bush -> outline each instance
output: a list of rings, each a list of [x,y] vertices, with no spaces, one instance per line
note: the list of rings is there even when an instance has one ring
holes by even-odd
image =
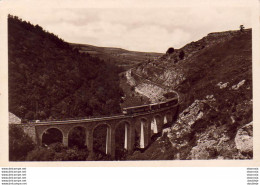
[[[179,58],[182,60],[184,58],[185,54],[183,50],[182,50],[179,55]]]
[[[27,158],[26,156],[26,161],[50,161],[54,159],[54,156],[55,154],[53,150],[50,150],[46,148],[42,147],[37,147],[37,148],[30,152],[29,151]]]
[[[9,125],[9,160],[12,161],[20,161],[25,160],[27,153],[34,149],[35,146],[31,138],[26,134],[24,132],[21,127],[19,127],[16,125]]]
[[[240,25],[240,31],[243,32],[245,27],[243,26],[245,25]]]
[[[25,119],[31,120],[35,119],[35,115],[34,112],[30,111],[27,113],[26,112]]]
[[[69,148],[69,149],[65,147],[60,143],[54,143],[47,147],[38,147],[32,151],[28,153],[28,155],[26,158],[27,161],[85,161],[87,158],[89,153],[86,148],[82,149],[78,149],[78,147],[73,146],[75,147]]]
[[[167,51],[166,54],[170,54],[174,53],[174,48],[170,47]]]

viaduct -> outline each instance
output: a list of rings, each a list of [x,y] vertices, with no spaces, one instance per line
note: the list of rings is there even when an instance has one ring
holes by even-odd
[[[136,135],[137,133],[139,146],[141,148],[146,148],[149,144],[153,135],[162,131],[164,124],[171,123],[174,117],[177,113],[178,103],[167,107],[145,112],[141,112],[132,114],[123,114],[115,116],[106,117],[102,117],[87,119],[68,120],[56,121],[50,121],[30,122],[26,124],[22,124],[23,129],[33,140],[38,145],[42,145],[43,141],[42,139],[44,134],[50,129],[54,128],[59,130],[62,134],[62,142],[64,146],[68,146],[69,134],[73,129],[77,127],[81,127],[85,130],[86,136],[85,140],[85,144],[90,152],[93,153],[93,138],[94,132],[97,127],[102,125],[106,125],[107,129],[106,138],[106,154],[110,155],[113,159],[115,156],[116,144],[115,136],[117,127],[121,124],[123,124],[125,129],[124,140],[124,147],[128,152],[132,152],[134,149]]]

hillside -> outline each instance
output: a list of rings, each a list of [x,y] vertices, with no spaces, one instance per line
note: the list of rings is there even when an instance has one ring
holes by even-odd
[[[82,117],[101,115],[108,115],[120,112],[120,99],[122,95],[122,91],[119,86],[119,68],[96,57],[84,53],[80,53],[75,49],[55,35],[44,30],[38,25],[33,25],[14,16],[9,15],[8,20],[8,28],[9,84],[9,111],[23,119],[56,119]]]
[[[131,155],[126,156],[124,150],[118,150],[118,159],[135,160],[175,160],[208,159],[249,159],[253,158],[252,86],[252,36],[251,29],[240,31],[229,31],[209,34],[196,42],[192,42],[172,53],[160,54],[128,51],[118,48],[111,48],[99,47],[83,44],[72,44],[65,42],[57,36],[44,30],[38,25],[33,25],[14,16],[8,16],[9,92],[9,111],[20,118],[22,122],[26,119],[58,119],[82,117],[105,115],[110,115],[121,112],[120,107],[139,105],[150,102],[158,102],[164,100],[168,92],[175,91],[179,94],[180,102],[178,115],[170,127],[164,129],[162,135],[157,138],[153,138],[153,142],[145,150],[137,150]],[[50,153],[48,148],[31,146],[30,151],[12,160],[85,160],[88,155],[86,148],[73,149],[73,156],[67,156],[69,149],[61,148],[65,158],[53,158],[57,148],[54,144]],[[92,160],[109,160],[103,151],[105,147],[106,129],[102,127],[95,135],[94,147],[97,155]],[[12,143],[12,136],[19,145],[21,135],[16,134],[17,130],[9,129],[11,136],[8,141]],[[116,137],[123,142],[116,144],[123,146],[124,126]],[[77,142],[73,141],[71,146],[76,146]],[[10,154],[19,154],[18,150]],[[79,129],[74,134],[81,134]],[[83,133],[80,138],[87,138]],[[44,153],[49,156],[41,157]],[[122,73],[122,69],[128,70]]]
[[[253,154],[252,137],[253,137],[252,108],[252,39],[251,28],[243,31],[231,31],[215,33],[211,33],[200,40],[191,43],[177,50],[173,53],[164,55],[157,60],[145,63],[127,72],[128,83],[132,85],[136,92],[140,93],[148,97],[152,101],[156,102],[164,98],[162,95],[172,90],[178,92],[180,99],[179,115],[170,128],[164,129],[162,136],[152,143],[144,152],[136,151],[133,155],[128,157],[128,160],[157,160],[212,159],[253,159]]]
[[[124,70],[130,69],[131,68],[143,62],[147,61],[151,61],[158,58],[163,55],[160,53],[146,52],[130,51],[123,49],[119,48],[105,47],[99,47],[86,44],[77,44],[71,43],[72,48],[76,48],[82,53],[87,53],[91,55],[91,56],[95,56],[107,61],[110,61],[111,63],[116,65],[120,67]]]

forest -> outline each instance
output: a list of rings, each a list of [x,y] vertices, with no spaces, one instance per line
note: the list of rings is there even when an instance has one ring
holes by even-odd
[[[20,118],[28,120],[61,119],[115,114],[120,112],[120,99],[123,93],[119,86],[119,79],[118,74],[121,69],[112,64],[91,56],[86,53],[81,53],[77,50],[52,33],[47,32],[41,27],[22,20],[15,16],[9,15],[8,20],[8,41],[9,73],[8,77],[9,81],[9,110]]]
[[[109,115],[121,113],[120,102],[123,92],[119,85],[119,74],[123,70],[112,63],[100,59],[87,53],[80,53],[79,50],[63,40],[56,35],[45,30],[40,25],[34,25],[15,16],[9,14],[8,19],[8,55],[9,59],[8,64],[9,111],[22,119],[22,124],[32,120],[55,120]],[[69,148],[63,147],[61,143],[48,141],[48,136],[44,147],[37,147],[27,135],[20,128],[10,125],[9,130],[9,160],[14,161],[22,161],[26,160],[30,161],[81,160],[86,160],[88,156],[87,148],[82,144],[82,140],[85,136],[81,129],[77,129],[72,132]],[[102,151],[105,143],[101,144],[105,136],[106,128],[97,128],[94,146],[96,153],[90,160],[99,160],[110,159]],[[49,138],[55,140],[55,137],[49,136]],[[120,133],[118,137],[124,137]]]

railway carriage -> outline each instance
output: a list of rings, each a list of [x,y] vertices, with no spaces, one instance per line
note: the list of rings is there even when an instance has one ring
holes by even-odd
[[[170,106],[175,105],[178,103],[178,97],[174,97],[176,98],[173,98],[161,103],[157,103],[144,105],[131,107],[123,108],[122,112],[124,113],[122,114],[130,114],[146,112],[156,110],[161,108],[165,108]]]
[[[143,105],[139,106],[131,107],[123,108],[123,114],[131,114],[136,113],[149,111],[150,109],[149,105]]]
[[[156,110],[160,108],[160,104],[156,103],[152,104],[150,104],[150,110]]]
[[[169,99],[168,104],[169,106],[174,105],[178,103],[178,98],[174,98],[170,100]]]

